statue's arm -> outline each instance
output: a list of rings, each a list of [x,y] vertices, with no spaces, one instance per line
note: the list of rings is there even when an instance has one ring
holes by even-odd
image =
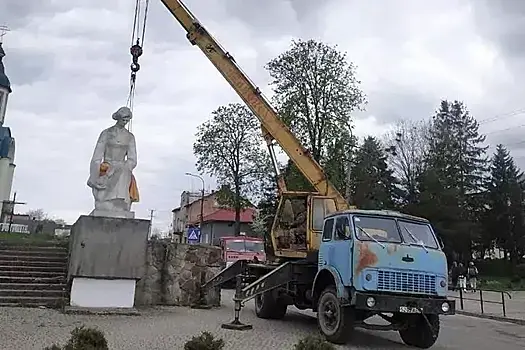
[[[130,140],[128,148],[127,157],[126,163],[129,169],[132,170],[136,167],[137,163],[137,154],[135,138],[133,134],[130,134]]]
[[[91,159],[90,168],[90,176],[93,178],[98,178],[100,170],[100,165],[104,158],[104,153],[106,144],[107,136],[106,131],[102,131],[98,139]]]

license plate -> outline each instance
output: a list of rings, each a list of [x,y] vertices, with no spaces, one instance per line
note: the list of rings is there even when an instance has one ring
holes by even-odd
[[[420,313],[420,309],[415,307],[401,306],[399,308],[399,312],[402,313]]]

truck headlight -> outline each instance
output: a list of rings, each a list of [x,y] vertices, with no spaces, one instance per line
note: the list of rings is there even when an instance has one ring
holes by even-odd
[[[446,282],[445,280],[441,280],[440,282],[440,286],[443,288],[445,288],[447,283]]]
[[[366,301],[366,305],[370,308],[373,308],[375,306],[376,302],[374,298],[372,297],[368,297]]]
[[[372,279],[372,275],[369,273],[367,273],[365,277],[366,281],[371,281]]]
[[[449,311],[450,310],[450,306],[448,302],[443,302],[441,306],[443,312],[445,312],[445,313]]]

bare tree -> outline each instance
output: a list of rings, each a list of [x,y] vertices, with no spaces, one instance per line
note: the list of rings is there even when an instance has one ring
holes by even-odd
[[[404,205],[414,204],[417,200],[417,189],[418,179],[424,169],[424,162],[425,156],[428,151],[428,135],[430,123],[426,121],[400,120],[393,129],[385,137],[385,144],[389,153],[389,157],[388,162],[395,175],[399,180],[401,188],[404,193]]]
[[[27,215],[32,219],[39,221],[41,221],[45,220],[49,218],[48,215],[43,209],[39,208],[40,209],[33,209],[29,210],[26,214]]]

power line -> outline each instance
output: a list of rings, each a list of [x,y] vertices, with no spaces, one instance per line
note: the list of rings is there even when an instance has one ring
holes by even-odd
[[[488,118],[483,119],[478,121],[479,126],[480,125],[507,118],[513,116],[523,114],[525,113],[525,108],[521,108],[509,112],[498,114]]]

